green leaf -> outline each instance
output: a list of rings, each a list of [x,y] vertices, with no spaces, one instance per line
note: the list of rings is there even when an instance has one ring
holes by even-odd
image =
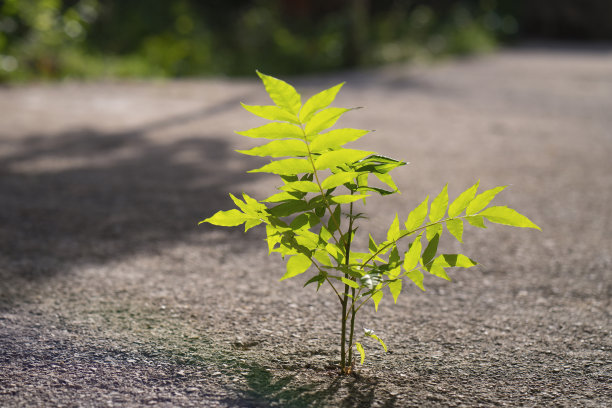
[[[260,168],[248,171],[250,173],[264,172],[271,173],[279,175],[296,175],[302,173],[308,173],[313,171],[311,163],[305,159],[299,159],[292,158],[288,159],[283,159],[274,161]]]
[[[343,204],[352,202],[357,201],[364,198],[369,197],[369,195],[337,195],[339,196],[334,196],[330,197],[330,202],[336,204]]]
[[[391,281],[388,285],[390,292],[392,295],[394,299],[394,303],[397,303],[397,299],[399,295],[401,292],[402,287],[402,283],[401,279],[398,279],[394,281]]]
[[[436,235],[437,235],[441,236],[443,231],[443,225],[441,224],[436,224],[434,225],[428,226],[426,229],[426,236],[428,240],[434,239],[432,238]]]
[[[321,131],[326,129],[334,125],[342,114],[352,109],[342,108],[335,108],[333,107],[325,109],[314,115],[306,125],[305,128],[305,132],[308,137],[311,137],[317,134]]]
[[[337,205],[329,219],[327,228],[328,232],[332,234],[341,227],[341,206]]]
[[[450,204],[448,212],[449,217],[453,218],[459,215],[462,211],[466,209],[469,203],[473,200],[480,182],[478,182],[463,192]]]
[[[359,289],[360,287],[358,283],[352,280],[341,277],[341,280],[344,284],[356,289]]]
[[[320,192],[319,186],[315,183],[310,181],[297,181],[288,183],[280,187],[281,190],[286,191],[314,192]]]
[[[267,237],[266,239],[268,244],[269,254],[272,253],[272,252],[277,244],[280,243],[282,236],[274,227],[270,225],[266,225],[266,231]]]
[[[396,213],[395,217],[390,227],[387,232],[387,241],[395,241],[400,238],[400,234],[399,221],[397,213]]]
[[[342,149],[324,153],[316,159],[315,164],[316,169],[319,170],[331,169],[346,163],[352,163],[363,158],[364,157],[369,155],[373,152],[351,149]]]
[[[386,173],[374,173],[374,176],[377,178],[382,182],[386,184],[393,189],[393,191],[399,192],[399,190],[397,187],[390,174]]]
[[[451,280],[449,276],[447,274],[443,266],[434,262],[431,266],[427,267],[428,271],[433,275],[449,281]]]
[[[463,220],[459,218],[460,219],[453,219],[446,221],[446,225],[449,232],[460,242],[462,242],[463,228]]]
[[[377,287],[377,291],[371,296],[372,301],[374,302],[376,312],[378,310],[378,306],[383,296],[383,291],[378,288],[380,287]],[[378,285],[381,286],[383,285]]]
[[[241,103],[242,107],[251,113],[257,116],[261,117],[265,119],[279,121],[285,121],[293,123],[298,124],[300,123],[297,117],[288,111],[277,106],[271,105],[262,106],[260,105],[248,105]]]
[[[291,278],[305,272],[311,266],[312,262],[310,258],[303,254],[298,254],[291,257],[287,262],[286,268],[287,268],[286,272],[280,280],[283,280]]]
[[[237,131],[236,133],[240,135],[252,138],[279,139],[291,138],[304,140],[304,135],[301,128],[295,125],[287,123],[274,122],[244,131]]]
[[[459,267],[468,268],[474,266],[478,264],[477,262],[462,254],[444,254],[437,257],[434,263],[444,267]]]
[[[278,202],[290,200],[296,200],[295,196],[287,192],[281,192],[283,193],[278,193],[271,196],[261,201],[266,202]]]
[[[247,150],[235,150],[238,152],[247,155],[264,157],[265,156],[276,157],[299,156],[308,156],[308,150],[306,145],[303,141],[291,139],[292,140],[275,140],[264,145]]]
[[[357,342],[356,341],[355,346],[357,350],[360,354],[361,358],[360,365],[364,365],[363,364],[365,360],[365,352],[363,346],[359,343]]]
[[[263,221],[259,219],[249,218],[251,219],[246,220],[245,225],[245,232],[246,232],[250,229],[262,223]]]
[[[213,216],[199,222],[199,224],[205,223],[209,223],[214,225],[223,226],[236,226],[240,225],[250,218],[246,215],[240,211],[236,209],[225,211],[219,211],[213,215]]]
[[[492,189],[485,191],[474,198],[469,204],[466,210],[466,215],[476,214],[488,205],[498,193],[504,190],[507,186],[499,186]]]
[[[308,204],[301,200],[291,200],[271,208],[267,211],[272,215],[278,217],[283,217],[291,215],[295,213],[304,211],[308,209]]]
[[[369,235],[369,242],[368,246],[371,253],[375,253],[378,249],[378,247],[370,233]]]
[[[471,216],[466,216],[465,219],[473,226],[480,228],[486,228],[486,227],[484,223],[483,216],[479,215],[475,215]]]
[[[532,228],[540,230],[540,228],[525,216],[512,209],[505,206],[497,206],[493,207],[490,207],[479,213],[491,222],[512,226],[526,228]]]
[[[421,257],[422,246],[421,241],[421,235],[419,235],[414,241],[405,255],[404,260],[404,269],[408,272],[412,271],[417,266],[418,262]]]
[[[328,89],[327,89],[316,94],[307,100],[301,109],[299,115],[301,123],[305,123],[310,120],[310,119],[314,113],[329,106],[334,100],[337,94],[344,84],[343,82],[333,87]]]
[[[388,351],[387,347],[380,337],[377,336],[373,331],[366,329],[364,329],[364,334],[369,337],[370,337],[379,341],[379,342],[386,353]]]
[[[292,114],[297,116],[301,107],[301,99],[294,87],[283,81],[274,77],[263,74],[257,71],[258,76],[261,78],[268,94],[275,104],[279,107],[285,109]]]
[[[320,134],[313,139],[310,146],[312,153],[318,153],[330,149],[336,149],[349,142],[357,140],[369,132],[369,130],[366,130],[347,128],[337,129],[324,133]]]
[[[425,291],[424,285],[423,284],[424,276],[420,269],[415,269],[406,273],[406,276],[412,281],[423,291]]]
[[[423,223],[427,214],[428,210],[428,202],[429,196],[427,196],[425,200],[418,205],[408,216],[407,220],[405,224],[406,229],[411,232],[419,228]]]
[[[334,266],[333,265],[331,261],[327,252],[325,251],[316,251],[314,254],[314,258],[318,261],[323,265],[330,267]]]
[[[435,254],[436,254],[439,241],[439,236],[437,233],[429,242],[424,252],[423,253],[422,259],[422,263],[425,267],[426,266],[430,263],[430,261],[434,259]]]
[[[326,275],[326,274],[322,272],[308,280],[304,285],[304,287],[305,287],[312,283],[317,283],[317,292],[319,288],[325,281]]]
[[[446,211],[448,204],[448,190],[447,192],[448,185],[445,186],[439,195],[432,201],[431,206],[429,217],[431,222],[436,222],[440,220],[444,215]]]
[[[328,189],[336,187],[352,181],[360,173],[352,172],[340,172],[327,177],[321,184],[322,189]]]

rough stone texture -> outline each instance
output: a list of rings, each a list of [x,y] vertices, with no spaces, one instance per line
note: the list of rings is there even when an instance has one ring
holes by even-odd
[[[612,278],[612,54],[610,49],[522,49],[428,67],[399,66],[367,71],[291,79],[304,94],[347,80],[337,105],[367,107],[344,117],[341,125],[378,130],[355,145],[412,162],[394,173],[403,194],[371,201],[368,228],[380,237],[397,209],[402,217],[428,194],[434,196],[447,181],[452,197],[480,178],[482,187],[511,184],[498,200],[528,215],[543,228],[542,232],[493,226],[486,230],[467,229],[461,250],[482,263],[481,267],[453,272],[451,283],[427,276],[425,293],[407,285],[396,306],[386,294],[378,313],[367,309],[356,326],[372,328],[387,341],[388,354],[366,339],[368,358],[356,377],[340,378],[331,368],[339,353],[339,307],[330,290],[301,289],[304,278],[278,283],[284,267],[280,259],[267,256],[262,230],[239,231],[195,224],[218,209],[232,207],[227,193],[245,191],[259,198],[271,194],[276,179],[244,173],[265,161],[233,153],[254,143],[232,133],[262,123],[241,109],[238,102],[266,104],[266,96],[257,80],[225,80],[44,84],[0,89],[0,405],[5,406],[495,406],[612,406],[611,304]],[[456,252],[458,245],[444,239],[443,249]]]

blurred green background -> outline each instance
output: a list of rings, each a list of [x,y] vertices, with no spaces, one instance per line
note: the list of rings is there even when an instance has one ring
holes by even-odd
[[[209,75],[250,75],[256,68],[277,75],[305,73],[488,51],[500,45],[532,38],[589,41],[612,40],[612,0],[473,0],[455,1],[433,0],[219,0],[0,0],[0,82],[17,82],[43,79],[129,77],[179,77]]]

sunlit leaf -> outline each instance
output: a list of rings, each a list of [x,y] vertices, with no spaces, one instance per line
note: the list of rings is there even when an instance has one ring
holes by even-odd
[[[484,192],[476,196],[469,204],[466,210],[466,215],[476,214],[488,205],[498,193],[504,190],[507,186],[499,186],[492,189],[484,191]]]
[[[310,181],[297,181],[288,183],[280,187],[281,190],[286,191],[314,192],[320,192],[319,186],[317,184]]]
[[[262,80],[266,90],[270,97],[277,106],[284,109],[297,116],[301,107],[301,99],[294,87],[281,80],[271,76],[263,74],[257,71],[258,75]]]
[[[265,157],[265,156],[274,157],[303,156],[307,156],[308,154],[307,146],[303,141],[291,139],[289,140],[275,140],[264,145],[247,150],[235,150],[238,152],[247,155]]]
[[[448,204],[448,185],[445,186],[439,195],[432,201],[431,206],[429,217],[431,222],[436,222],[442,219],[446,211]]]
[[[312,263],[311,259],[303,254],[298,254],[293,256],[287,261],[286,268],[286,272],[280,280],[283,280],[291,278],[305,272],[310,267]]]
[[[473,216],[468,216],[464,218],[473,226],[480,228],[486,228],[483,217],[482,215],[471,215]]]
[[[421,235],[419,235],[414,241],[406,253],[404,257],[404,269],[408,272],[412,271],[418,264],[418,262],[421,257],[422,246],[421,241]]]
[[[342,195],[334,196],[330,198],[330,202],[334,203],[335,204],[343,204],[352,202],[357,201],[364,198],[369,197],[369,195],[364,195],[357,194],[353,195]]]
[[[479,214],[485,217],[490,222],[518,227],[540,229],[540,228],[525,216],[512,209],[505,206],[496,206],[487,208]]]
[[[293,138],[296,139],[304,139],[303,133],[300,127],[288,123],[274,122],[244,131],[237,131],[236,133],[240,135],[252,138],[277,139]]]
[[[247,215],[236,209],[225,211],[219,211],[213,215],[213,216],[199,222],[199,224],[205,223],[209,223],[214,225],[223,226],[236,226],[240,225],[250,218]]]
[[[351,163],[356,161],[372,153],[371,152],[359,150],[349,149],[341,149],[339,150],[331,151],[323,154],[316,159],[315,164],[316,169],[319,170],[331,169],[346,163]]]
[[[327,177],[321,184],[322,189],[328,189],[342,185],[349,182],[352,182],[359,173],[353,172],[340,172]]]
[[[388,285],[390,292],[392,295],[394,299],[394,303],[397,303],[397,299],[399,295],[401,292],[402,287],[402,283],[401,279],[398,279],[394,281],[391,281]]]
[[[427,196],[425,200],[418,205],[408,216],[406,223],[405,221],[405,226],[408,231],[414,231],[422,225],[426,217],[428,210],[428,202],[429,196]]]
[[[288,111],[278,106],[270,105],[260,106],[262,105],[248,105],[241,103],[242,107],[251,113],[257,116],[261,117],[265,119],[277,121],[285,121],[293,123],[298,124],[300,123],[297,117]]]
[[[313,171],[311,163],[305,159],[299,159],[291,158],[289,159],[283,159],[274,161],[260,168],[248,171],[249,173],[253,173],[262,172],[271,173],[279,175],[296,175],[302,173],[307,173]]]
[[[424,276],[421,270],[419,269],[414,269],[404,274],[412,281],[423,291],[425,291],[424,285],[423,284]]]
[[[314,95],[305,102],[301,109],[299,113],[300,122],[304,123],[308,122],[312,116],[314,114],[318,111],[325,108],[331,104],[334,100],[337,94],[341,88],[345,83],[343,82],[333,87],[320,92]]]
[[[452,219],[447,221],[446,224],[448,231],[460,242],[462,242],[463,228],[463,220],[459,218],[457,219]]]
[[[321,131],[326,129],[334,125],[342,114],[352,109],[342,108],[336,108],[332,107],[323,110],[315,114],[308,122],[305,127],[305,132],[308,137],[311,137],[317,134]]]
[[[381,290],[377,287],[377,291],[373,294],[371,298],[374,303],[376,312],[378,310],[378,306],[380,302],[383,297],[383,291]],[[383,285],[378,285],[381,286]]]
[[[466,209],[468,205],[474,198],[478,188],[479,182],[478,182],[463,192],[451,203],[449,207],[448,212],[449,217],[453,218],[459,215],[462,211]]]
[[[365,360],[365,352],[363,347],[360,343],[356,342],[355,345],[356,348],[359,353],[361,358],[360,365],[364,365],[363,364]]]
[[[312,153],[318,153],[330,149],[336,149],[349,142],[357,140],[369,132],[368,130],[345,128],[341,129],[337,129],[324,133],[322,133],[313,138],[310,146]]]
[[[443,231],[443,226],[440,222],[439,224],[432,225],[426,228],[426,236],[428,240],[432,240],[435,235],[441,236]]]
[[[398,217],[397,212],[392,223],[387,232],[387,241],[393,241],[397,240],[400,236],[399,220]]]
[[[341,281],[345,284],[353,288],[358,289],[360,287],[358,283],[353,280],[347,279],[343,277],[341,277]]]

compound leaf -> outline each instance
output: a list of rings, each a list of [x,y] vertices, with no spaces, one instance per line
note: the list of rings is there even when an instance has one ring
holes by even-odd
[[[383,296],[383,292],[379,287],[383,285],[378,285],[374,294],[372,294],[371,298],[374,303],[376,312],[378,310],[378,306]]]
[[[301,105],[301,97],[294,87],[287,83],[281,80],[271,76],[263,74],[257,71],[258,75],[262,80],[266,90],[270,97],[277,106],[286,110],[296,116],[298,115]]]
[[[353,288],[358,289],[360,288],[359,284],[353,280],[348,279],[344,277],[342,277],[340,278],[343,283]]]
[[[312,116],[314,114],[318,111],[325,108],[331,104],[334,100],[337,94],[344,84],[343,82],[333,87],[320,92],[314,95],[307,100],[302,107],[299,113],[300,122],[304,123],[308,122]]]
[[[525,216],[512,209],[505,206],[497,206],[493,207],[490,207],[479,213],[491,222],[501,224],[518,227],[540,229],[540,228]]]
[[[312,262],[310,258],[303,254],[298,254],[293,256],[287,261],[286,268],[286,272],[280,280],[283,280],[291,278],[305,272],[311,266]]]

